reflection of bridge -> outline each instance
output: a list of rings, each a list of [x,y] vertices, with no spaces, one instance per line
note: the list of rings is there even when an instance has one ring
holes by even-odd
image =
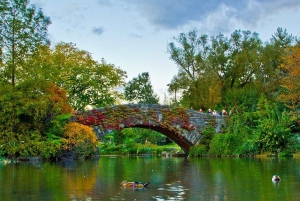
[[[93,127],[99,139],[108,133],[114,130],[119,130],[123,128],[135,127],[151,129],[159,132],[165,135],[176,143],[187,153],[191,146],[199,144],[201,137],[202,130],[209,125],[215,127],[217,133],[220,133],[225,125],[224,119],[220,116],[215,116],[198,112],[193,110],[188,110],[181,108],[172,108],[169,106],[164,105],[142,104],[129,104],[127,105],[119,105],[101,108],[88,111],[76,112],[72,118],[71,116],[71,121],[75,121]]]

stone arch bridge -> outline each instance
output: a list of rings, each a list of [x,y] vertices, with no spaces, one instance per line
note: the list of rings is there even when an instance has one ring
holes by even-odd
[[[192,110],[179,107],[171,107],[166,105],[150,104],[129,104],[125,105],[118,105],[90,110],[84,111],[76,111],[69,121],[77,122],[85,125],[92,126],[98,138],[100,139],[106,134],[115,130],[119,130],[124,128],[135,127],[151,129],[163,134],[179,145],[185,153],[188,153],[190,147],[199,144],[201,139],[201,134],[204,128],[209,125],[213,126],[215,128],[217,133],[221,133],[225,126],[225,118],[221,116],[215,116],[210,114],[202,113]]]

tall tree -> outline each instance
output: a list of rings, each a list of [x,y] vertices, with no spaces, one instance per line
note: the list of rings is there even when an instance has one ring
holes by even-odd
[[[238,30],[232,33],[229,39],[221,34],[214,36],[212,36],[209,41],[207,35],[202,35],[198,36],[196,30],[192,30],[187,34],[181,33],[179,37],[175,38],[176,44],[171,42],[168,46],[168,51],[170,54],[170,59],[174,61],[179,68],[179,74],[184,75],[180,77],[187,77],[189,81],[188,87],[183,93],[183,98],[186,107],[192,106],[193,108],[206,107],[211,107],[218,103],[221,99],[221,91],[224,96],[227,90],[232,90],[235,88],[241,88],[252,82],[256,71],[260,68],[259,55],[259,50],[263,44],[256,33],[252,33],[249,31],[242,31]]]
[[[116,101],[123,98],[123,93],[121,93],[119,89],[125,84],[126,72],[112,64],[107,63],[103,58],[100,62],[94,60],[89,52],[77,48],[75,44],[61,42],[52,50],[44,46],[40,46],[39,50],[34,55],[26,64],[26,66],[30,66],[30,71],[23,72],[33,80],[38,80],[40,79],[50,81],[56,85],[67,91],[69,103],[77,110],[83,110],[87,105],[91,105],[94,107],[102,107],[108,105],[115,104]]]
[[[124,93],[125,97],[126,100],[132,103],[132,102],[145,103],[158,104],[159,100],[158,96],[154,93],[150,79],[149,73],[147,72],[143,72],[143,73],[138,75],[138,77],[135,77],[126,84]]]
[[[300,45],[296,45],[296,46],[288,48],[287,51],[286,55],[283,59],[283,63],[281,67],[285,73],[280,83],[281,83],[281,92],[279,96],[276,98],[281,102],[282,102],[289,108],[293,111],[296,112],[300,107]]]
[[[272,36],[270,40],[266,43],[264,47],[260,53],[261,67],[256,73],[255,78],[256,76],[256,85],[269,97],[267,98],[272,98],[275,93],[277,93],[280,87],[280,78],[282,73],[281,64],[282,66],[284,56],[286,52],[286,48],[291,47],[295,43],[297,38],[293,37],[292,35],[288,34],[286,30],[281,28],[277,28],[276,32]]]
[[[17,70],[22,68],[22,65],[25,60],[27,56],[35,52],[40,45],[49,45],[50,43],[47,37],[47,26],[51,23],[50,18],[44,15],[41,9],[36,9],[34,5],[29,5],[29,0],[2,0],[0,3],[0,53],[1,60],[4,64],[2,72],[2,79],[7,82],[10,82],[13,87],[16,85],[16,81],[20,78],[17,77]]]

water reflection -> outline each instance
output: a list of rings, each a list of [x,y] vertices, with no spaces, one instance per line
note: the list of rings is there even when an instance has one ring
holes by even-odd
[[[159,191],[163,191],[162,192],[163,195],[158,195],[153,197],[154,199],[159,201],[168,200],[182,200],[186,199],[184,197],[185,191],[189,190],[190,189],[186,189],[179,183],[181,183],[179,180],[178,182],[165,185],[168,187],[162,188],[158,188]]]
[[[299,200],[300,176],[299,166],[300,161],[296,159],[251,159],[229,158],[222,159],[218,158],[171,158],[149,157],[102,157],[98,160],[84,161],[71,161],[56,163],[41,162],[0,165],[0,200],[98,200],[192,200],[295,200]],[[123,188],[119,185],[123,180],[134,181],[151,182],[147,188],[139,189]],[[271,182],[273,173],[280,173],[282,180],[276,183]]]

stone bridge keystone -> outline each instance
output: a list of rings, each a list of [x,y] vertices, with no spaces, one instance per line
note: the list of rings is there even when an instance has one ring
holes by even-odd
[[[93,127],[94,131],[100,140],[106,134],[115,130],[119,130],[124,128],[135,127],[151,129],[163,134],[179,145],[185,153],[188,153],[190,147],[199,144],[201,139],[201,134],[204,128],[209,125],[213,126],[216,130],[217,133],[221,133],[225,126],[225,119],[221,116],[215,116],[210,114],[202,113],[192,110],[179,107],[171,107],[166,105],[150,104],[129,104],[125,105],[118,105],[90,110],[84,111],[78,111],[73,113],[75,114],[69,120]]]

